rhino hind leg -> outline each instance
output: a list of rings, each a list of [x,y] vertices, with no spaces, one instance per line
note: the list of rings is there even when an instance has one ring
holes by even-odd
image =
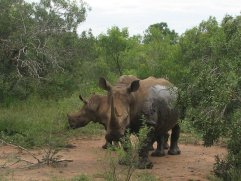
[[[168,142],[169,134],[167,133],[163,135],[162,134],[156,135],[157,144],[157,148],[153,153],[152,151],[151,156],[156,157],[161,157],[165,155],[165,153],[164,149],[168,149],[169,147],[168,143],[166,142]]]
[[[169,135],[167,132],[164,136],[164,149],[169,149],[170,147],[168,143]]]
[[[157,138],[153,138],[152,142],[149,146],[149,151],[153,151],[154,149],[153,144],[155,143],[156,139]]]
[[[180,127],[177,123],[174,128],[172,130],[171,139],[171,143],[170,148],[168,152],[169,155],[179,155],[181,152],[178,146],[178,141],[180,133]]]
[[[164,146],[164,136],[159,136],[157,139],[157,148],[153,153],[152,151],[151,156],[156,157],[161,157],[165,155]]]

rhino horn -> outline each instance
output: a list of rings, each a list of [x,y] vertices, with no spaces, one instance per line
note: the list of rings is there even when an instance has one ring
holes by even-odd
[[[110,127],[113,128],[118,128],[119,126],[118,121],[117,123],[116,112],[115,114],[116,111],[114,105],[113,97],[111,97],[111,112]]]
[[[87,104],[87,101],[80,95],[79,94],[79,99],[85,104]]]

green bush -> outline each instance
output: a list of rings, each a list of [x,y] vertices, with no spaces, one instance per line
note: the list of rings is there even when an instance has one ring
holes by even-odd
[[[228,156],[223,160],[217,160],[215,167],[215,173],[222,178],[226,179],[230,173],[235,174],[237,173],[232,171],[241,168],[240,139],[241,107],[240,93],[241,91],[241,74],[238,68],[241,62],[241,53],[236,51],[236,46],[240,47],[240,42],[237,41],[237,37],[241,37],[240,29],[236,28],[237,24],[241,22],[241,16],[234,18],[227,16],[224,19],[220,27],[214,18],[210,18],[206,21],[204,21],[196,28],[194,28],[186,32],[180,40],[180,44],[182,51],[182,55],[189,64],[189,69],[181,84],[179,86],[181,91],[180,96],[180,103],[186,107],[186,120],[189,121],[193,128],[201,135],[206,146],[211,146],[221,138],[226,138],[228,146]],[[230,47],[229,51],[223,46]],[[232,54],[234,50],[236,53]]]

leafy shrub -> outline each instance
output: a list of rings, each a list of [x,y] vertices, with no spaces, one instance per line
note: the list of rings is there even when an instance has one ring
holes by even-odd
[[[228,138],[228,156],[224,160],[218,159],[215,168],[215,173],[222,178],[227,179],[231,173],[236,175],[236,170],[241,169],[240,134],[240,130],[241,118],[240,120],[241,104],[240,94],[241,86],[241,75],[237,68],[240,66],[240,62],[241,53],[236,52],[235,56],[232,52],[236,50],[236,46],[240,47],[240,42],[236,41],[237,37],[241,37],[240,29],[236,29],[237,23],[241,23],[241,16],[239,16],[234,19],[228,16],[224,18],[224,19],[220,27],[214,18],[209,18],[208,21],[204,21],[196,28],[187,31],[180,41],[183,56],[189,64],[189,69],[186,75],[183,79],[184,80],[179,86],[181,90],[180,97],[180,103],[186,107],[186,118],[195,129],[202,137],[206,146],[211,146],[221,137]],[[223,45],[234,48],[225,51]]]

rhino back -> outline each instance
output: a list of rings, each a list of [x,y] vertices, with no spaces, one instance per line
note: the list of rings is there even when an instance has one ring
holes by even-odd
[[[136,80],[140,80],[135,76],[131,75],[123,75],[121,76],[120,76],[117,82],[117,84],[124,84],[129,85],[132,81]]]
[[[137,92],[132,93],[133,97],[133,104],[132,109],[134,117],[136,113],[137,114],[141,114],[139,113],[143,110],[143,106],[150,93],[150,89],[154,86],[167,87],[172,87],[172,85],[169,81],[165,79],[152,77],[148,77],[147,79],[140,80],[140,87]]]
[[[134,122],[138,120],[135,118],[139,118],[141,114],[147,115],[148,119],[147,121],[153,122],[158,127],[159,127],[161,132],[165,132],[172,128],[176,123],[178,118],[177,112],[175,108],[175,104],[177,99],[177,88],[171,84],[168,80],[160,78],[150,77],[140,81],[140,89],[133,93],[134,100],[134,105],[132,108],[132,117]]]

